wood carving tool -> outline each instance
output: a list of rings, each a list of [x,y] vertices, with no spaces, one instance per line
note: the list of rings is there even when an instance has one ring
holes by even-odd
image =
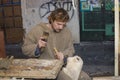
[[[54,54],[56,58],[58,51],[55,47],[53,48],[55,53]]]

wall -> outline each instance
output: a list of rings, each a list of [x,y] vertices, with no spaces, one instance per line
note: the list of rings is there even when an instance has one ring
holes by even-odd
[[[51,11],[58,7],[61,7],[67,10],[69,14],[71,19],[70,20],[68,24],[68,26],[72,33],[74,41],[74,43],[78,43],[80,42],[79,37],[80,39],[79,33],[80,35],[79,28],[78,9],[76,8],[77,9],[73,9],[72,2],[71,0],[21,0],[22,13],[23,23],[23,28],[25,28],[26,32],[27,33],[31,28],[37,24],[42,21],[42,22],[45,21],[43,22],[48,22],[47,17]]]

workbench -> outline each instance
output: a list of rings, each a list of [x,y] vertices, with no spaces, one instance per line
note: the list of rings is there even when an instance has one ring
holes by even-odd
[[[9,69],[0,69],[0,77],[11,77],[22,78],[26,78],[41,79],[54,79],[56,78],[58,73],[62,67],[63,63],[62,61],[54,59],[55,60],[51,60],[37,59],[13,59],[12,64],[10,64]]]

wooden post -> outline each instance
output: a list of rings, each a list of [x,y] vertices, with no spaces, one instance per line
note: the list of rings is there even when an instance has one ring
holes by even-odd
[[[115,11],[114,9],[115,13],[114,12],[115,20],[115,26],[114,28],[115,32],[114,30],[115,34],[115,76],[118,76],[119,73],[117,72],[119,71],[118,68],[118,54],[119,40],[119,0],[114,0],[115,2],[114,1],[115,5],[114,3],[115,6],[114,7]]]
[[[0,31],[0,58],[5,58],[6,57],[5,48],[5,44],[3,31]]]

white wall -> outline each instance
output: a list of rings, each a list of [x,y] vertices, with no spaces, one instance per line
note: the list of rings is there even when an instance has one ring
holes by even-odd
[[[26,31],[26,33],[34,26],[42,21],[43,22],[48,22],[47,17],[49,15],[50,11],[54,10],[57,7],[61,7],[67,10],[71,18],[71,19],[68,24],[68,26],[72,33],[74,41],[74,43],[78,43],[80,42],[79,38],[80,38],[79,34],[80,36],[79,27],[79,20],[78,11],[77,9],[73,9],[72,2],[71,0],[21,0],[22,13],[23,23],[23,27]],[[56,1],[58,2],[55,2]]]

